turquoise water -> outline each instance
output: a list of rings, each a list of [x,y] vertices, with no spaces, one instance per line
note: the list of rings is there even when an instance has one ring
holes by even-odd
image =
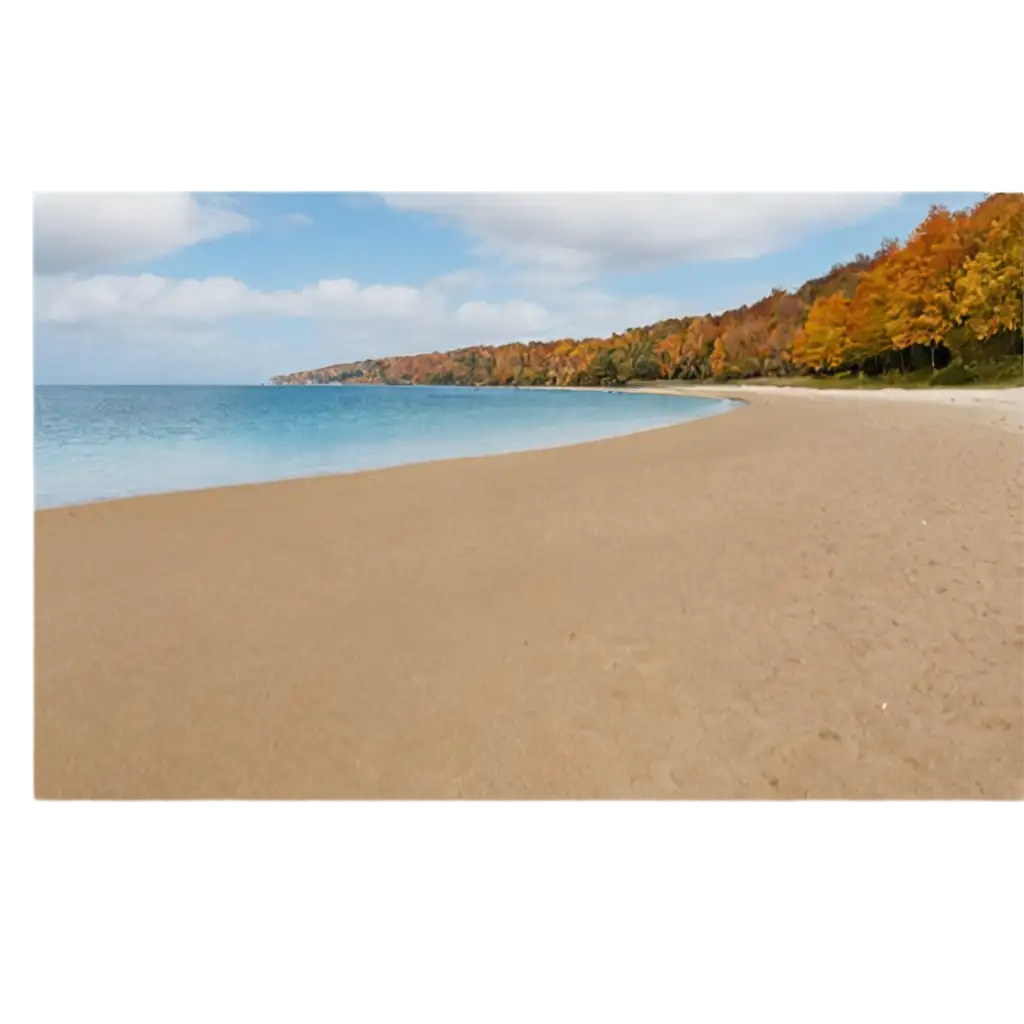
[[[35,390],[35,498],[39,508],[144,494],[347,472],[430,460],[557,446],[625,434],[724,412],[734,405],[728,401],[657,395],[482,388],[406,387],[189,387],[165,386],[79,387],[39,386]]]

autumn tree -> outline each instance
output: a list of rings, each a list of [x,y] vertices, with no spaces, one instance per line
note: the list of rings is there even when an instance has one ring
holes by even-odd
[[[679,375],[684,379],[704,379],[710,377],[713,371],[711,363],[713,350],[719,329],[712,317],[699,317],[690,322],[686,332]]]
[[[935,206],[914,232],[906,245],[889,259],[891,288],[886,330],[895,348],[928,347],[934,368],[936,350],[962,322],[957,284],[966,258],[965,216],[952,214],[945,207]]]
[[[757,376],[761,374],[770,352],[768,318],[761,316],[748,316],[726,319],[716,340],[712,354],[712,370],[715,377],[726,379],[732,377]]]
[[[902,247],[896,239],[886,239],[872,257],[862,253],[790,293],[778,287],[759,301],[717,316],[673,318],[601,339],[520,342],[329,366],[273,378],[275,383],[381,383],[581,385],[621,384],[632,379],[696,379],[782,375],[798,370],[824,371],[856,366],[871,374],[895,363],[905,370],[927,354],[934,368],[950,354],[962,356],[1021,352],[1024,263],[1024,196],[998,193],[962,214],[935,206]]]
[[[842,365],[848,344],[847,327],[850,303],[842,292],[836,292],[831,295],[817,300],[808,313],[806,321],[794,340],[793,355],[797,362],[813,371],[832,370]]]
[[[847,346],[845,356],[850,363],[861,365],[880,358],[883,353],[895,346],[889,332],[890,308],[893,303],[892,265],[888,257],[884,257],[871,269],[862,276],[849,306],[846,324]]]
[[[649,380],[657,378],[659,371],[659,365],[654,355],[653,344],[648,332],[642,329],[634,329],[627,333],[617,348],[617,363],[620,368],[619,372],[620,382],[624,383],[632,379]]]
[[[800,297],[782,289],[775,289],[772,294],[768,314],[767,332],[760,351],[758,371],[759,375],[785,375],[792,372],[793,364],[792,350],[795,339],[805,316],[806,308]]]
[[[659,378],[664,379],[673,379],[679,375],[683,362],[686,339],[684,333],[673,333],[660,340],[655,347],[655,356],[659,369]]]
[[[990,197],[975,208],[969,219],[969,229],[973,235],[975,250],[966,261],[956,287],[958,312],[974,338],[982,342],[1003,333],[1021,333],[1024,304],[1024,197],[1020,194],[1001,194]]]
[[[619,372],[620,368],[616,361],[613,346],[609,344],[604,344],[597,349],[590,364],[591,378],[596,385],[606,385],[619,383]]]

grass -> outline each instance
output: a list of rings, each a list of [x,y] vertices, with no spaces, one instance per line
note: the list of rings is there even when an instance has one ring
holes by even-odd
[[[713,379],[694,381],[669,380],[629,382],[636,386],[685,386],[722,384],[731,386],[756,385],[826,389],[879,389],[888,388],[913,389],[939,386],[944,387],[999,388],[1024,386],[1024,356],[1011,356],[985,362],[972,363],[961,372],[959,367],[953,366],[935,372],[930,367],[905,373],[894,371],[878,376],[865,376],[852,373],[846,373],[817,377],[810,376],[737,378],[721,381]]]
[[[1020,357],[1010,357],[1003,359],[961,367],[955,365],[936,371],[926,368],[905,373],[893,372],[878,377],[867,377],[851,374],[845,374],[816,378],[812,377],[790,378],[797,386],[824,388],[883,388],[887,387],[909,389],[933,387],[948,387],[995,388],[1024,386],[1024,360]]]

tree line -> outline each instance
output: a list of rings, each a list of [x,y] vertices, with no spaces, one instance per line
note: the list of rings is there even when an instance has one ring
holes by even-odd
[[[523,342],[346,363],[271,378],[275,384],[367,383],[484,386],[617,386],[632,381],[675,380],[721,380],[795,375],[884,377],[894,379],[922,372],[946,383],[964,383],[982,374],[986,366],[1021,359],[1024,298],[1024,194],[999,193],[957,213],[935,205],[905,243],[886,239],[874,255],[861,254],[792,292],[777,288],[757,303],[720,314],[667,320],[603,338]]]

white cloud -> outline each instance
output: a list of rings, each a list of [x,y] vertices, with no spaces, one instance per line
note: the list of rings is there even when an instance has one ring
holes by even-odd
[[[456,270],[416,286],[363,284],[347,278],[327,279],[289,290],[259,290],[233,277],[181,278],[114,272],[118,266],[152,258],[193,243],[253,227],[233,203],[185,194],[139,195],[43,195],[36,196],[36,256],[35,303],[37,368],[43,379],[259,380],[271,374],[348,360],[522,340],[601,336],[668,317],[705,312],[703,300],[692,304],[659,296],[622,298],[583,285],[599,275],[702,259],[753,256],[791,244],[803,234],[858,219],[892,202],[894,197],[878,195],[388,195],[391,206],[450,219],[512,267]],[[291,213],[274,219],[279,226],[308,224],[305,214]],[[499,287],[521,297],[500,301],[485,301]],[[353,196],[342,201],[383,204],[381,197]]]
[[[490,276],[478,268],[464,268],[438,276],[427,281],[425,287],[446,295],[455,295],[468,293],[485,287],[491,283]]]
[[[45,274],[103,269],[153,259],[201,241],[250,229],[252,222],[227,204],[209,199],[202,200],[188,193],[41,193],[34,196],[34,260],[36,272]]]
[[[455,303],[439,289],[392,285],[361,286],[352,279],[330,279],[289,291],[254,290],[235,278],[176,279],[146,274],[138,275],[49,275],[35,278],[35,319],[40,325],[85,326],[135,330],[141,325],[208,325],[236,318],[257,317],[307,318],[340,325],[399,323],[429,332],[453,330],[464,340],[512,341],[563,330],[615,330],[627,325],[622,318],[678,314],[679,303],[660,298],[620,299],[595,290],[566,292],[559,303],[548,306],[517,299],[495,302],[472,300]]]
[[[150,274],[77,276],[69,275],[43,275],[36,278],[35,313],[36,322],[69,325],[81,324],[132,325],[142,322],[209,323],[236,317],[263,316],[305,317],[343,320],[410,319],[428,316],[443,305],[442,297],[429,290],[402,286],[362,286],[350,279],[323,280],[300,289],[288,291],[256,291],[235,278],[175,279]]]
[[[275,218],[275,223],[284,227],[299,227],[311,225],[313,222],[309,216],[301,213],[286,213]]]
[[[685,312],[678,301],[662,298],[621,299],[596,291],[568,291],[544,304],[517,299],[497,302],[466,300],[435,286],[362,285],[350,279],[323,280],[295,290],[260,291],[234,278],[174,279],[151,274],[79,276],[66,274],[36,277],[35,302],[37,365],[42,376],[53,379],[56,366],[62,379],[93,379],[107,369],[123,380],[144,355],[152,374],[171,372],[154,368],[173,365],[175,380],[208,379],[216,367],[218,379],[250,380],[334,362],[514,341],[606,335],[617,330]],[[240,320],[252,325],[237,330]]]
[[[853,223],[898,201],[898,194],[869,193],[661,194],[648,193],[514,194],[385,193],[384,200],[395,209],[430,213],[452,222],[480,242],[482,250],[562,282],[575,283],[606,273],[640,271],[662,266],[702,260],[752,258],[791,246],[814,231]]]
[[[243,312],[252,295],[243,283],[231,278],[188,279],[176,280],[148,274],[136,276],[100,275],[83,278],[67,275],[37,277],[35,284],[35,318],[38,323],[70,325],[88,324],[112,327],[147,320],[153,323],[193,321],[207,323]]]
[[[517,300],[496,304],[478,300],[463,302],[454,312],[453,316],[456,323],[471,329],[489,331],[497,329],[505,335],[506,340],[514,340],[538,331],[543,331],[550,328],[552,316],[550,311],[541,305],[532,302]]]

